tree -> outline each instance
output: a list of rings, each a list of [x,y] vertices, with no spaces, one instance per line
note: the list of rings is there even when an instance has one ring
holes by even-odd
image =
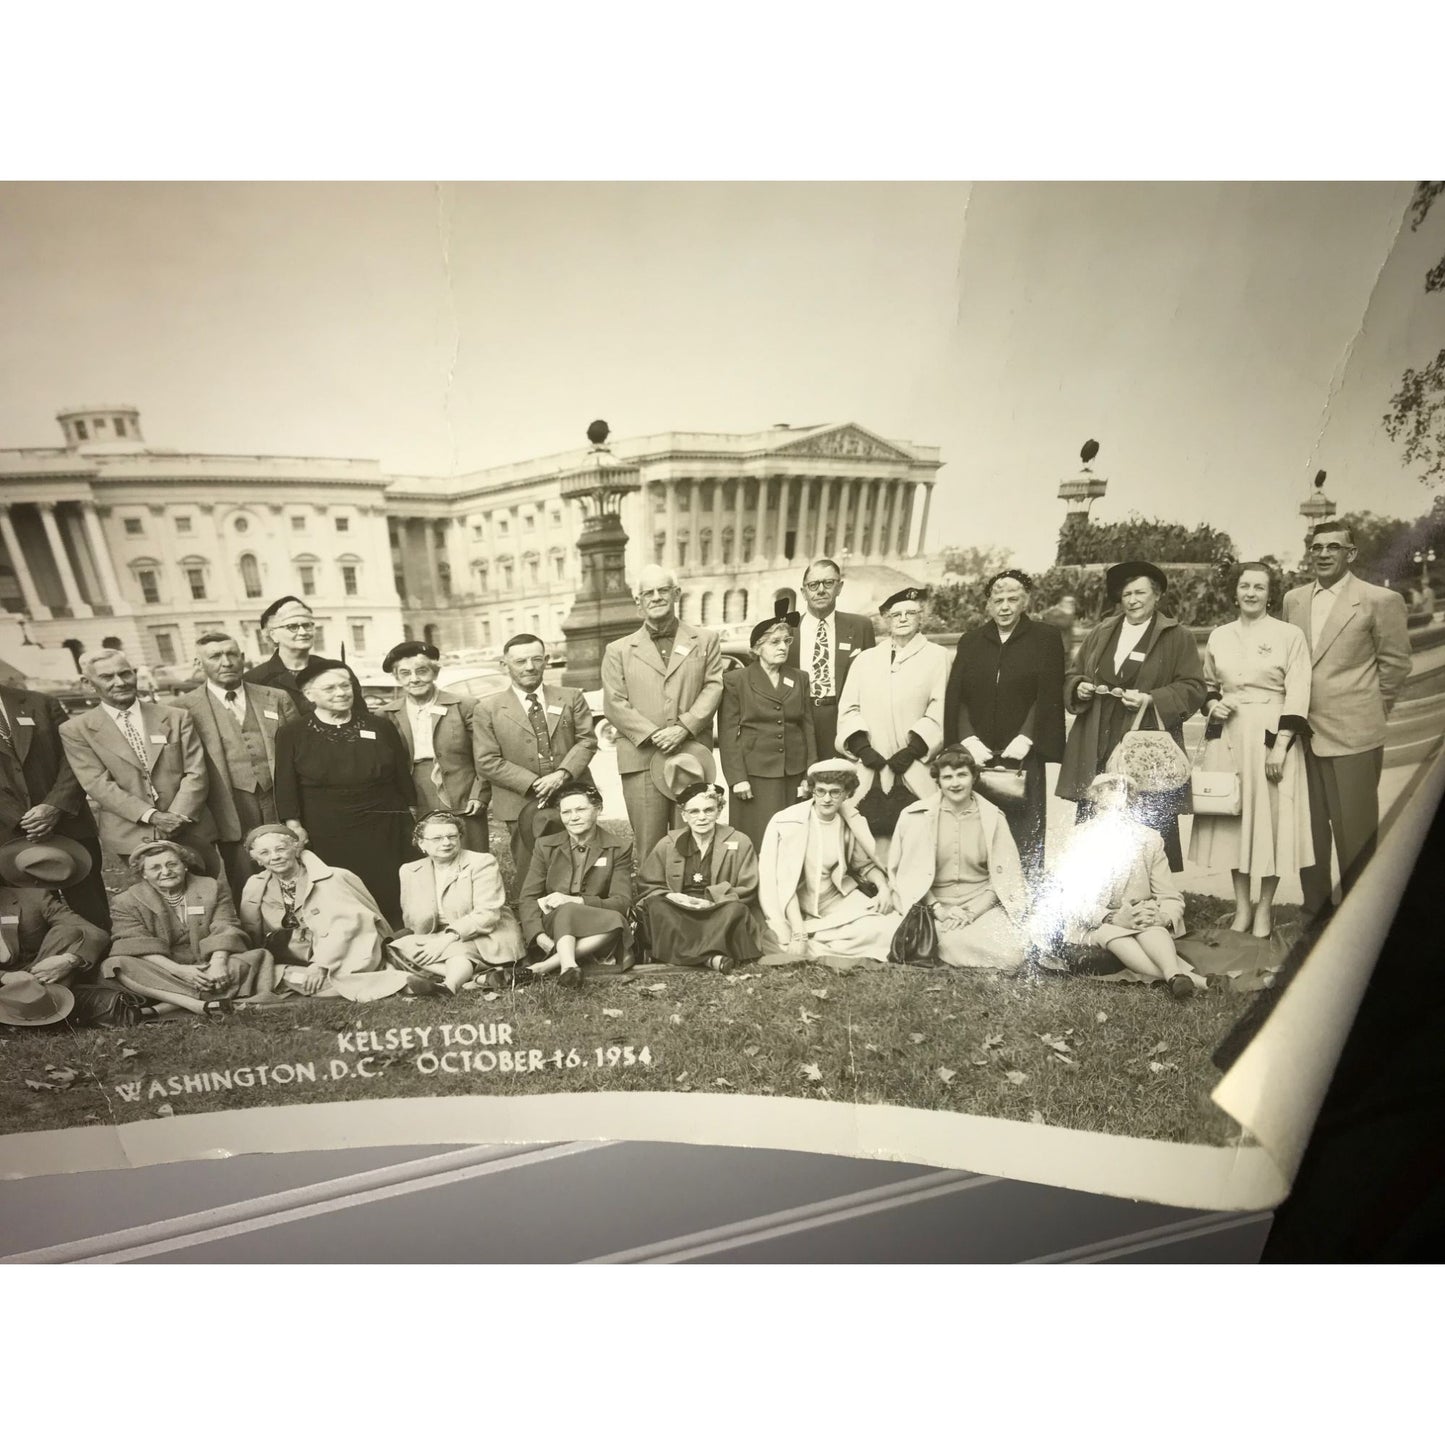
[[[1236,554],[1231,537],[1206,524],[1190,527],[1132,513],[1122,521],[1102,524],[1065,522],[1060,532],[1055,561],[1060,565],[1111,564],[1128,559],[1145,559],[1155,563],[1218,563],[1232,561]]]
[[[1445,347],[1432,360],[1419,369],[1407,368],[1382,422],[1390,439],[1400,443],[1406,464],[1421,468],[1420,482],[1431,487],[1445,480]],[[1409,209],[1411,231],[1417,231],[1426,219],[1435,201],[1445,190],[1445,182],[1419,182],[1416,186]],[[1445,292],[1445,256],[1426,273],[1425,293]]]

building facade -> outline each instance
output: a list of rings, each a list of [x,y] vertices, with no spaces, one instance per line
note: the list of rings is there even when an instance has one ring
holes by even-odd
[[[198,635],[215,627],[238,635],[252,659],[270,652],[256,622],[267,601],[289,592],[305,598],[318,615],[317,650],[372,662],[401,637],[425,637],[443,649],[493,651],[515,631],[531,631],[559,644],[577,580],[577,518],[561,499],[559,478],[582,464],[585,450],[443,479],[386,474],[370,460],[188,454],[148,446],[136,407],[78,407],[58,413],[64,446],[0,450],[0,656],[12,653],[15,639],[45,648],[95,647],[111,636],[145,663],[186,667]],[[670,433],[615,442],[614,453],[639,468],[642,488],[623,504],[630,574],[655,561],[679,574],[685,618],[735,634],[771,609],[775,595],[797,595],[803,565],[813,556],[834,555],[849,573],[848,606],[858,609],[922,575],[929,499],[940,462],[937,449],[889,440],[852,423],[745,434]]]

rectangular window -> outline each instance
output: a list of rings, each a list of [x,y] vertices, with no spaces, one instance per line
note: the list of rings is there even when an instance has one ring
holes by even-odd
[[[106,419],[102,417],[96,418],[94,423],[96,432],[98,433],[106,428]]]
[[[143,519],[134,517],[128,517],[124,519],[124,530],[126,535],[131,536],[138,536],[143,535]]]
[[[292,532],[304,532],[306,524],[306,518],[302,515],[295,515],[293,514],[290,519]]]
[[[177,660],[177,656],[174,638],[167,632],[160,632],[155,634],[158,653],[161,663],[165,665],[174,665]]]
[[[560,509],[554,509],[549,516],[549,524],[554,527],[559,527],[562,522],[562,514]]]
[[[114,429],[117,437],[126,437],[126,426],[123,418],[117,417],[114,420]]]
[[[141,588],[144,601],[149,604],[158,604],[160,600],[157,575],[153,569],[141,569],[137,575]]]
[[[192,530],[192,519],[187,516],[177,516],[175,519],[175,526],[178,534],[190,534]]]
[[[524,529],[529,532],[535,530],[536,518],[534,513],[529,512],[524,515]]]
[[[474,540],[483,540],[484,532],[483,526],[479,523],[472,525],[472,535]]]
[[[341,567],[345,596],[358,596],[358,568],[353,564],[346,564]]]
[[[539,561],[535,559],[528,561],[529,580],[534,584],[539,581]]]
[[[298,569],[302,593],[305,597],[314,596],[316,592],[315,575],[315,567],[310,565],[302,565]]]
[[[542,631],[541,613],[533,613],[531,616],[531,629],[534,634],[540,634]]]
[[[482,646],[486,647],[490,647],[492,643],[492,633],[490,621],[486,619],[482,619],[481,624],[481,638]]]
[[[206,600],[205,574],[203,568],[186,568],[186,576],[190,591],[193,600]]]
[[[504,517],[497,520],[497,535],[501,537],[507,536],[509,532],[509,523],[507,518]]]
[[[85,422],[81,420],[77,420],[74,424],[76,433],[78,439],[83,441],[88,439],[88,430]]]
[[[326,652],[326,646],[324,630],[323,626],[318,621],[314,634],[313,649],[316,653],[323,654]]]
[[[358,652],[364,652],[366,647],[365,624],[356,622],[351,624],[351,636],[353,649]]]
[[[337,516],[335,519],[335,528],[336,532],[341,533],[349,532],[349,525],[350,521],[349,517],[343,516]]]
[[[564,580],[565,576],[565,557],[559,555],[552,560],[554,560],[555,576],[557,580]]]

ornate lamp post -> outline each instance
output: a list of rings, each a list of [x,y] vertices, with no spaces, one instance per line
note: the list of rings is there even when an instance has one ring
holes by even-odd
[[[1082,528],[1088,524],[1091,504],[1106,494],[1109,479],[1095,474],[1089,465],[1099,452],[1100,444],[1091,438],[1081,449],[1080,456],[1083,464],[1078,477],[1061,481],[1056,495],[1067,504],[1065,528]]]
[[[1421,569],[1421,591],[1423,595],[1429,588],[1429,567],[1436,562],[1436,553],[1433,547],[1423,550],[1416,550],[1413,555],[1413,560]]]
[[[1313,492],[1298,506],[1299,515],[1306,520],[1306,531],[1304,539],[1304,553],[1307,561],[1312,530],[1317,525],[1333,517],[1337,510],[1336,503],[1325,495],[1323,488],[1327,474],[1325,470],[1318,470],[1313,482]]]
[[[591,448],[582,468],[559,478],[563,499],[577,503],[583,516],[578,544],[580,583],[562,630],[567,640],[567,665],[562,682],[588,691],[600,686],[600,663],[607,644],[638,627],[638,613],[626,580],[625,553],[628,539],[619,517],[623,498],[641,489],[639,467],[617,461],[606,444],[609,433],[607,422],[598,420],[586,429]]]

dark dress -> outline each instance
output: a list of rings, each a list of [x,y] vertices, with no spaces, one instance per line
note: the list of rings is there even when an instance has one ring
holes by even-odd
[[[729,785],[729,820],[748,837],[757,852],[768,822],[775,813],[797,801],[799,786],[818,756],[807,676],[797,668],[783,666],[775,688],[759,662],[725,674],[718,715],[719,749],[723,771]],[[730,791],[739,782],[749,783],[753,797],[747,801]]]
[[[418,856],[410,842],[415,795],[408,755],[396,729],[387,719],[362,713],[340,727],[327,726],[310,713],[281,727],[276,734],[275,797],[279,817],[300,820],[310,837],[309,847],[328,865],[349,870],[361,879],[392,927],[401,925],[399,867]]]
[[[638,881],[645,891],[639,908],[645,921],[648,954],[656,961],[685,966],[700,966],[718,953],[739,963],[756,959],[763,953],[759,923],[754,913],[758,883],[756,857],[745,833],[720,824],[701,854],[689,828],[673,832],[660,840],[644,864]],[[669,890],[709,901],[707,907],[692,909],[678,904],[666,896]]]

